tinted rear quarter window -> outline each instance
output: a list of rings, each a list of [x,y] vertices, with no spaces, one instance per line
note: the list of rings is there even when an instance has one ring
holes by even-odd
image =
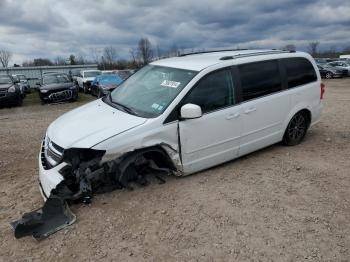
[[[270,60],[266,61],[244,64],[238,66],[241,83],[242,89],[242,93],[243,101],[245,101],[271,94],[282,90],[282,85],[281,80],[278,63],[276,60]]]
[[[317,81],[317,76],[313,66],[310,61],[304,58],[287,58],[282,60],[285,67],[287,76],[288,88],[291,88]]]

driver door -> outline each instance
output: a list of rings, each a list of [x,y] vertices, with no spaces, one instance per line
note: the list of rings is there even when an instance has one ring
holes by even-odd
[[[236,99],[234,83],[230,68],[210,73],[199,81],[199,83],[191,89],[182,103],[182,105],[190,103],[200,106],[203,114],[200,118],[179,120],[179,128],[182,160],[184,172],[188,174],[222,163],[237,157],[240,143],[240,137],[242,130],[241,105],[235,105]]]

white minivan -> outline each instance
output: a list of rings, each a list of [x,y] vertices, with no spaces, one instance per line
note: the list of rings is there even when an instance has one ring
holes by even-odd
[[[149,168],[154,171],[168,171],[175,175],[181,176],[188,175],[233,159],[278,142],[282,142],[287,145],[296,145],[302,141],[309,127],[319,121],[324,90],[316,64],[310,55],[305,53],[273,50],[237,50],[196,53],[155,61],[141,69],[129,78],[109,95],[80,107],[61,116],[48,127],[39,158],[39,171],[41,192],[45,198],[49,197],[52,190],[63,181],[77,197],[104,186],[118,185],[127,188],[129,182],[139,180]]]

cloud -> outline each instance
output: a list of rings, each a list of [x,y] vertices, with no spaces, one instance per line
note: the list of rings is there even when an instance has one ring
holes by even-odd
[[[122,0],[117,1],[111,0],[22,0],[1,0],[0,5],[0,48],[10,49],[14,54],[14,62],[20,63],[24,60],[40,57],[54,58],[58,56],[67,57],[72,53],[79,55],[89,56],[91,49],[102,50],[104,46],[113,46],[117,48],[119,57],[125,58],[129,57],[129,49],[136,46],[138,40],[142,37],[148,37],[154,46],[162,50],[168,49],[175,45],[182,48],[245,47],[279,48],[287,44],[295,44],[298,49],[305,50],[308,42],[317,40],[321,43],[320,48],[327,48],[334,47],[342,49],[350,45],[350,2],[338,0],[273,0],[269,1],[251,0],[204,0],[200,1],[170,0],[165,2],[158,0],[136,0],[132,1]]]

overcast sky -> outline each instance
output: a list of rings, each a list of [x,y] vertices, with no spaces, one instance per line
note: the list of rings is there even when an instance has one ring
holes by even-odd
[[[52,59],[58,56],[67,57],[71,54],[89,56],[91,49],[101,50],[106,46],[116,46],[119,58],[129,58],[129,48],[136,46],[138,40],[142,37],[148,37],[155,48],[158,44],[160,49],[166,49],[175,45],[182,48],[212,48],[216,47],[263,48],[279,48],[287,44],[294,44],[298,50],[306,50],[307,43],[311,41],[319,41],[321,50],[332,47],[339,50],[350,45],[350,0],[271,0],[267,1],[255,0],[200,0],[196,1],[186,0],[162,1],[154,0],[0,0],[0,49],[7,49],[12,51],[14,55],[11,63],[21,63],[25,60],[39,57]]]

